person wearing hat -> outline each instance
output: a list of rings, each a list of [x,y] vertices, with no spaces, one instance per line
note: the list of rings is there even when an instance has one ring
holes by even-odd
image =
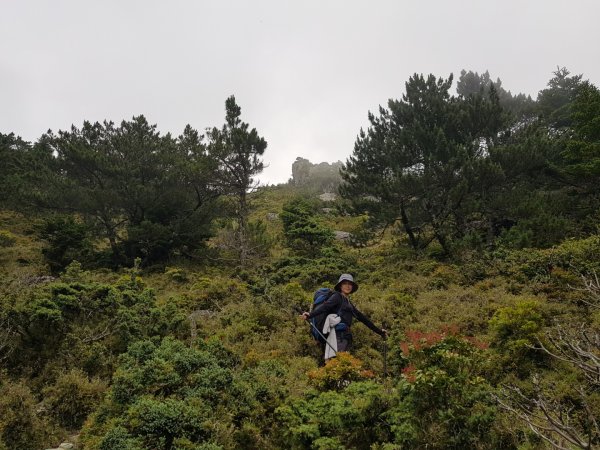
[[[359,286],[354,280],[352,274],[342,274],[334,288],[336,292],[310,312],[303,312],[301,316],[303,320],[308,320],[316,316],[323,314],[337,314],[341,319],[340,323],[336,326],[337,351],[341,352],[350,350],[352,342],[351,326],[354,318],[366,325],[370,329],[384,338],[387,338],[387,330],[379,328],[353,305],[348,298],[349,294],[356,292]]]

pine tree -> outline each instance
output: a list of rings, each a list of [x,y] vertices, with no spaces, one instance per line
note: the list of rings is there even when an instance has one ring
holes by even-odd
[[[263,170],[263,163],[261,158],[267,146],[267,142],[262,138],[254,128],[250,130],[248,124],[241,121],[241,109],[237,104],[234,96],[230,96],[225,102],[226,112],[226,122],[221,129],[213,128],[207,132],[209,138],[208,149],[209,155],[215,158],[218,162],[218,173],[222,189],[232,195],[235,200],[235,213],[238,227],[239,255],[241,264],[246,263],[248,250],[247,234],[248,222],[248,193],[257,187],[254,177]]]
[[[389,100],[388,110],[381,108],[379,117],[369,114],[370,127],[366,132],[361,130],[356,142],[353,155],[348,159],[343,172],[345,183],[341,188],[342,195],[350,200],[356,212],[368,214],[372,227],[385,226],[400,222],[412,247],[417,249],[426,247],[432,240],[436,240],[446,254],[451,253],[451,239],[464,235],[470,211],[466,208],[480,177],[477,172],[484,169],[489,148],[498,137],[505,120],[493,86],[487,97],[473,96],[466,98],[450,96],[449,90],[452,84],[452,75],[447,79],[414,75],[406,84],[406,93],[401,100]]]

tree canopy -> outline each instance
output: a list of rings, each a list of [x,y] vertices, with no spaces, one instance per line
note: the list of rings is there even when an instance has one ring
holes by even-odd
[[[522,96],[513,96],[502,89],[500,81],[492,82],[489,75],[463,71],[457,87],[458,95],[451,95],[452,76],[446,79],[414,74],[406,84],[406,92],[400,100],[389,100],[387,108],[380,108],[378,116],[369,112],[369,129],[360,131],[352,154],[344,166],[341,193],[349,202],[351,210],[368,216],[367,225],[373,230],[382,230],[399,223],[413,249],[420,250],[435,241],[446,256],[465,246],[481,245],[492,246],[500,236],[517,246],[554,244],[565,234],[574,234],[582,220],[597,207],[589,204],[594,174],[595,122],[597,118],[597,89],[577,76],[571,77],[566,69],[559,69],[535,102]],[[566,201],[575,201],[582,209],[564,207]]]

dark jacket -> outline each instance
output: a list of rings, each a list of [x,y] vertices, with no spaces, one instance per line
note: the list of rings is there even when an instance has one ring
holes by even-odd
[[[379,335],[384,336],[383,331],[375,325],[350,302],[348,298],[343,295],[339,292],[335,292],[325,301],[312,310],[309,315],[309,319],[322,314],[338,314],[341,318],[341,322],[351,328],[353,318],[355,318],[366,325],[366,326]]]

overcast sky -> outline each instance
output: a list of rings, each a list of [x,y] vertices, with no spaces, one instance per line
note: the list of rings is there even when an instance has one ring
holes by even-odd
[[[525,93],[535,98],[560,65],[600,86],[600,0],[430,0],[426,1],[290,0],[171,0],[157,1],[101,0],[0,0],[0,133],[12,132],[34,142],[47,130],[68,129],[73,123],[79,128],[83,121],[124,120],[143,113],[163,133],[180,134],[187,123],[199,130],[224,124],[224,99],[233,94],[242,109],[242,118],[269,142],[263,160],[268,166],[260,177],[264,183],[283,183],[291,177],[291,165],[298,155],[315,162],[345,160],[351,154],[358,130],[368,125],[367,113],[404,94],[404,83],[414,72],[447,77],[464,69],[481,72],[488,70],[493,78],[500,77],[506,90]]]

